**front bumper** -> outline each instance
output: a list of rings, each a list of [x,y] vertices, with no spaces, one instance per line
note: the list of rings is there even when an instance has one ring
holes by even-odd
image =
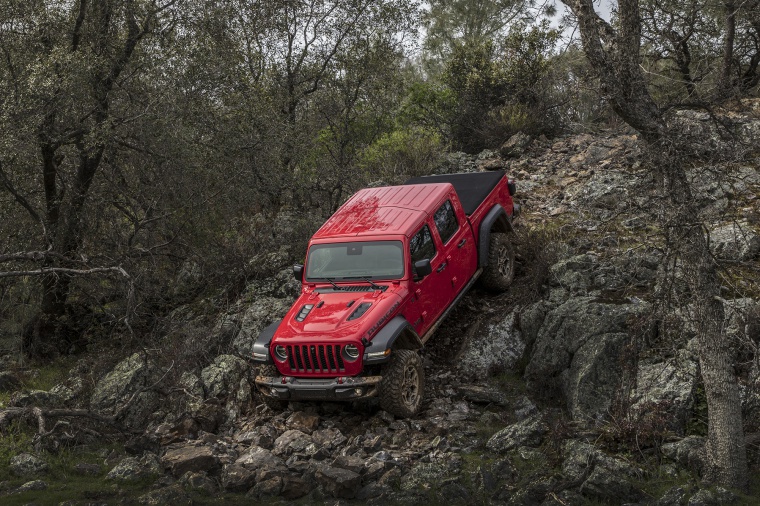
[[[334,378],[306,378],[257,376],[255,380],[256,386],[263,395],[274,399],[291,401],[308,400],[332,401],[339,400],[355,400],[377,396],[377,387],[382,378],[381,376],[365,376]]]

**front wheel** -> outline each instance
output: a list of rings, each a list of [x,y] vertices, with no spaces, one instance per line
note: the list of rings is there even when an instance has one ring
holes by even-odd
[[[515,265],[515,255],[513,246],[507,234],[503,233],[491,233],[488,256],[488,264],[484,269],[479,281],[482,287],[493,292],[502,292],[508,289],[514,279]]]
[[[390,361],[383,368],[379,394],[381,407],[386,411],[394,415],[404,418],[414,417],[419,411],[422,403],[424,387],[424,373],[421,359],[418,353],[412,350],[400,349],[392,352]]]

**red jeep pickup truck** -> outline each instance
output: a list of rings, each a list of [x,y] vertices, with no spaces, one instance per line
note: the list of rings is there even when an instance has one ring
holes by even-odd
[[[509,236],[517,207],[511,201],[516,187],[501,171],[420,177],[411,179],[405,185],[364,189],[352,196],[310,239],[305,265],[294,265],[294,276],[303,283],[300,296],[283,319],[267,327],[254,342],[253,361],[263,364],[255,381],[268,406],[281,409],[289,400],[355,400],[378,395],[382,409],[401,417],[412,417],[420,410],[424,386],[423,366],[418,352],[454,306],[477,279],[486,290],[506,290],[514,275],[514,255]]]

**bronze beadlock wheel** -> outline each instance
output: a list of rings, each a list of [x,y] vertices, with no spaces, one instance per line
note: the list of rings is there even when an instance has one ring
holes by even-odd
[[[488,264],[484,269],[479,281],[482,287],[490,291],[497,292],[505,291],[511,284],[514,278],[515,264],[515,256],[513,246],[507,234],[503,233],[491,233],[490,240],[488,258]]]
[[[424,373],[420,356],[416,351],[402,349],[392,351],[390,362],[383,367],[379,396],[381,407],[390,413],[403,418],[413,417],[418,413],[421,406],[424,390]]]

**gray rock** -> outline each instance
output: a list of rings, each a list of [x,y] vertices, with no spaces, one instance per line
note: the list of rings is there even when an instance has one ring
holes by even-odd
[[[760,237],[747,221],[741,221],[727,224],[716,228],[710,231],[710,246],[713,253],[717,257],[721,259],[736,261],[744,261],[754,259],[760,252]]]
[[[276,476],[274,477],[258,481],[252,490],[250,490],[247,495],[249,497],[267,497],[276,496],[280,494],[283,488],[283,481],[282,477]]]
[[[256,482],[256,471],[247,468],[237,464],[224,466],[221,477],[222,486],[225,490],[233,492],[245,492],[252,488]]]
[[[138,497],[137,500],[138,504],[152,506],[161,506],[170,504],[173,506],[191,506],[193,502],[189,495],[186,493],[180,484],[175,484],[150,491]]]
[[[657,363],[645,362],[640,362],[637,373],[636,389],[632,396],[633,404],[631,409],[637,412],[644,412],[651,409],[655,406],[661,411],[667,409],[669,424],[670,429],[679,434],[683,434],[690,419],[694,403],[694,397],[698,382],[698,364],[696,358],[685,350],[680,350],[675,360]]]
[[[534,343],[530,360],[525,371],[528,389],[536,396],[551,401],[563,400],[575,420],[596,419],[605,415],[620,385],[622,373],[619,363],[620,352],[628,341],[628,321],[648,308],[646,304],[608,304],[596,302],[592,297],[573,297],[555,309],[548,312]]]
[[[458,355],[456,361],[463,372],[471,377],[484,379],[497,372],[512,370],[517,362],[522,356],[525,349],[525,345],[520,332],[515,326],[516,316],[513,311],[501,322],[489,326],[485,332],[476,332],[467,341]]]
[[[152,454],[146,454],[141,457],[125,457],[106,475],[105,479],[108,480],[123,482],[134,482],[158,476],[160,472],[159,462],[156,456]]]
[[[179,480],[180,484],[187,489],[194,491],[199,491],[204,493],[207,495],[212,495],[217,493],[219,488],[214,480],[208,477],[204,471],[200,471],[198,472],[186,472]]]
[[[410,471],[401,477],[400,484],[402,490],[407,491],[422,489],[429,489],[439,484],[448,477],[457,471],[457,465],[452,461],[445,461],[443,462],[432,462],[430,463],[420,462],[414,465]]]
[[[705,438],[698,436],[688,436],[678,441],[661,445],[661,451],[663,455],[672,461],[677,463],[683,467],[699,472],[702,470],[703,466],[705,443]]]
[[[686,496],[686,492],[683,488],[678,486],[675,486],[670,489],[661,497],[655,502],[655,506],[679,506],[685,503]]]
[[[290,307],[291,301],[287,299],[282,299],[271,297],[262,297],[255,300],[246,311],[241,320],[241,328],[233,342],[233,347],[237,353],[243,356],[251,356],[253,349],[253,344],[261,331],[273,322],[283,317]]]
[[[285,464],[283,460],[272,454],[272,452],[263,448],[254,446],[236,460],[235,464],[255,471],[264,468],[285,470]]]
[[[363,501],[370,499],[377,498],[391,493],[393,489],[387,485],[383,485],[376,483],[370,483],[360,489],[356,496],[356,499]]]
[[[564,452],[565,458],[562,468],[563,474],[571,481],[581,481],[580,493],[586,497],[604,502],[617,503],[624,501],[635,501],[644,495],[636,484],[643,476],[643,471],[622,460],[610,457],[586,442],[571,440],[565,444]]]
[[[280,494],[285,500],[292,501],[296,500],[307,495],[315,488],[315,484],[310,481],[308,481],[298,476],[288,475],[283,478],[283,483],[282,490]]]
[[[361,478],[359,474],[348,470],[329,466],[321,466],[316,470],[315,477],[317,481],[324,491],[329,495],[336,498],[341,498],[350,499],[355,498],[361,486]]]
[[[49,470],[49,465],[37,456],[27,453],[23,453],[10,458],[10,469],[13,474],[17,476],[27,478],[46,474]]]
[[[482,404],[493,404],[499,406],[509,406],[509,399],[507,394],[495,388],[486,386],[466,384],[456,387],[460,395],[465,399],[472,402]]]
[[[506,158],[513,157],[518,157],[522,155],[530,144],[532,139],[526,134],[522,132],[518,132],[510,137],[507,141],[503,143],[499,150],[501,155]]]
[[[688,506],[717,506],[727,504],[736,504],[739,499],[739,497],[730,491],[722,487],[717,487],[714,489],[701,489],[689,498]]]
[[[183,446],[168,449],[164,454],[161,460],[161,464],[165,469],[169,469],[175,477],[179,477],[188,472],[209,471],[219,467],[219,459],[210,447],[206,446]]]
[[[15,494],[19,494],[31,491],[42,491],[48,489],[48,483],[42,480],[32,480],[34,481],[27,482],[23,484],[12,492]]]
[[[242,378],[245,376],[249,369],[248,363],[242,359],[232,355],[220,355],[208,366],[201,371],[201,380],[207,397],[229,396],[236,391]]]
[[[95,410],[108,415],[112,415],[138,391],[151,385],[158,380],[157,370],[151,361],[146,359],[139,354],[135,353],[121,362],[97,384],[90,400],[91,407]],[[161,401],[157,394],[151,391],[146,391],[139,394],[133,404],[122,415],[125,424],[131,427],[140,428],[145,427],[151,419],[151,415],[161,407]]]
[[[286,431],[279,437],[275,441],[272,453],[279,456],[288,456],[294,453],[302,453],[306,451],[309,446],[313,444],[312,438],[308,435],[298,430],[291,429]]]
[[[33,390],[26,392],[18,392],[12,396],[10,404],[17,407],[27,407],[32,406],[53,408],[60,407],[64,404],[64,399],[60,394],[41,390]]]
[[[528,418],[505,428],[493,435],[487,443],[487,447],[490,451],[498,454],[503,453],[522,446],[539,447],[543,440],[543,436],[547,433],[548,429],[541,416],[537,415]]]
[[[298,430],[307,434],[313,434],[311,433],[318,428],[320,419],[318,415],[314,414],[310,414],[300,411],[295,411],[286,421],[286,426],[291,429]]]

